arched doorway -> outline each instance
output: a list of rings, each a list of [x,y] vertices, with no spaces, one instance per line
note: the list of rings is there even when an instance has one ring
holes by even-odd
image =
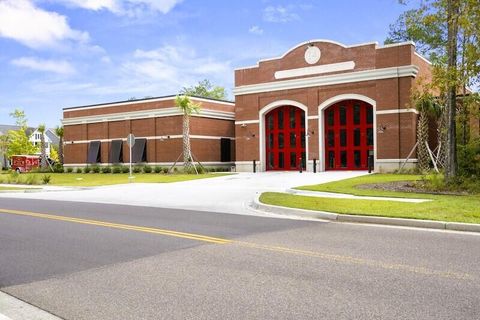
[[[300,167],[305,168],[306,160],[306,147],[305,124],[305,112],[300,108],[293,106],[280,106],[268,112],[265,116],[265,140],[266,170],[298,170]]]
[[[325,170],[364,170],[368,169],[368,157],[373,154],[374,145],[373,114],[373,107],[369,104],[363,101],[357,100],[345,100],[334,104],[324,110],[324,125],[325,166]]]

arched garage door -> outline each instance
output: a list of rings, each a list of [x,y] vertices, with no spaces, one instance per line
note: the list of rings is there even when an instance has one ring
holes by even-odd
[[[357,100],[345,100],[331,106],[324,111],[325,144],[325,166],[326,170],[364,170],[368,169],[368,158],[370,151],[374,149],[373,126],[373,107],[365,102]]]

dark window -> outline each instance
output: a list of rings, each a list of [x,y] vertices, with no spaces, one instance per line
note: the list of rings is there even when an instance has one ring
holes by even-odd
[[[328,111],[327,114],[327,122],[329,126],[333,126],[334,124],[334,111],[332,110],[333,111]]]
[[[295,152],[291,152],[290,155],[290,166],[291,168],[295,168],[297,165],[296,157],[296,153]]]
[[[101,161],[101,154],[100,150],[101,142],[99,141],[91,141],[89,144],[88,152],[87,163],[100,163]]]
[[[274,153],[270,152],[272,153],[269,153],[269,168],[272,169],[274,168]]]
[[[306,166],[306,152],[302,152],[301,159],[302,168],[304,168],[305,170]]]
[[[279,152],[278,156],[279,158],[279,168],[284,168],[284,154],[283,152]]]
[[[360,124],[360,117],[361,119],[360,112],[360,106],[359,104],[355,104],[354,107],[354,116],[353,114],[354,120],[354,124]]]
[[[329,151],[329,168],[334,168],[335,166],[335,152],[333,151]]]
[[[279,111],[278,114],[278,129],[283,129],[284,127],[284,116],[283,111]]]
[[[368,146],[372,146],[373,144],[373,128],[367,128],[367,144]]]
[[[231,140],[227,138],[222,138],[220,139],[221,147],[221,162],[230,162],[231,160]]]
[[[354,152],[354,163],[356,168],[360,168],[361,164],[361,152],[357,150],[355,151]]]
[[[291,132],[290,135],[290,147],[292,148],[296,147],[296,134],[293,132]]]
[[[132,162],[134,163],[145,162],[147,161],[146,146],[146,140],[147,139],[144,138],[140,139],[135,139],[135,143],[132,149]]]
[[[274,126],[274,122],[273,115],[270,115],[267,117],[268,127],[271,131],[272,130]]]
[[[296,114],[296,110],[293,108],[291,108],[289,112],[289,118],[290,128],[295,128],[296,126],[296,120],[295,118]]]
[[[279,133],[278,136],[278,148],[284,148],[284,135],[283,133]]]
[[[341,129],[340,132],[340,145],[343,147],[345,147],[347,143],[347,130],[343,129]]]
[[[341,151],[341,166],[342,168],[346,168],[347,166],[347,152],[345,151]]]
[[[306,137],[305,136],[305,132],[302,131],[301,134],[301,148],[305,148],[305,141]]]
[[[328,133],[328,146],[330,147],[334,147],[335,145],[335,134],[333,130],[329,130]]]
[[[123,141],[121,140],[113,140],[111,143],[110,159],[110,163],[122,163],[123,161]]]
[[[367,120],[367,124],[372,124],[373,122],[373,108],[371,107],[367,107],[367,111],[366,115],[367,119],[365,120]]]
[[[359,130],[359,128],[355,128],[353,132],[354,134],[354,146],[360,146],[361,142],[360,128]]]
[[[340,125],[346,125],[347,119],[346,112],[346,108],[345,106],[341,106],[339,109],[340,117]]]
[[[305,128],[305,117],[302,113],[301,118],[301,128]]]
[[[269,135],[269,148],[273,148],[274,146],[274,135],[275,134],[271,133]]]

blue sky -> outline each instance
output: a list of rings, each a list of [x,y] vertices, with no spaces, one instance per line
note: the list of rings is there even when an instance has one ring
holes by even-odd
[[[24,109],[32,127],[44,122],[50,127],[60,124],[62,108],[66,107],[177,93],[182,87],[192,85],[205,78],[228,89],[230,96],[233,85],[233,69],[254,64],[260,59],[278,56],[297,44],[312,39],[330,39],[347,45],[375,41],[382,43],[388,32],[388,26],[408,7],[398,4],[398,0],[302,0],[298,1],[254,0],[235,1],[231,0],[0,0],[0,125],[14,122],[8,115],[15,108]]]

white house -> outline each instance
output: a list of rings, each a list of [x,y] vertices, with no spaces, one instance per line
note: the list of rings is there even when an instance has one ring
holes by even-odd
[[[52,144],[57,146],[59,142],[59,138],[55,135],[53,129],[46,129],[45,134],[44,132],[45,141],[46,153],[47,157],[50,157],[50,153]],[[41,137],[41,133],[40,133],[37,128],[30,136],[29,140],[35,145],[40,147]],[[40,148],[37,154],[41,155],[41,151]]]

